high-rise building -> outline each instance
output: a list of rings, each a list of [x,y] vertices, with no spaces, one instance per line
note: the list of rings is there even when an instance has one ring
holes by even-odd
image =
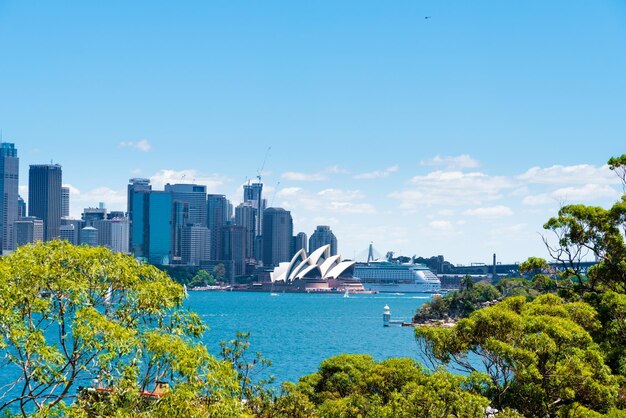
[[[257,217],[255,224],[255,236],[261,235],[263,230],[263,221],[264,211],[266,208],[266,200],[262,198],[262,194],[263,184],[259,182],[255,183],[243,185],[243,201],[248,202],[256,209]]]
[[[30,165],[29,174],[29,195],[28,210],[29,216],[33,216],[42,220],[44,225],[44,240],[48,241],[60,236],[61,214],[62,169],[60,165],[56,164],[51,164],[47,165]]]
[[[190,225],[189,219],[190,205],[187,201],[174,200],[173,203],[172,232],[172,259],[176,262],[182,261],[183,247],[185,244],[183,237],[183,229]]]
[[[22,197],[18,195],[18,204],[17,202],[18,210],[18,218],[22,218],[27,216],[27,214],[26,203]]]
[[[13,143],[0,143],[0,230],[2,235],[1,252],[15,250],[15,239],[13,235],[13,229],[18,217],[18,202],[19,196],[18,192],[19,174],[19,159],[17,155],[17,150]]]
[[[61,210],[62,217],[69,217],[70,211],[70,191],[69,187],[62,187],[61,202],[62,207]]]
[[[234,276],[240,276],[245,273],[246,249],[246,230],[244,226],[230,224],[222,227],[222,246],[221,260],[232,260],[234,263]]]
[[[295,236],[294,236],[292,241],[293,243],[291,251],[292,256],[296,254],[300,249],[304,249],[306,253],[307,251],[307,237],[306,233],[302,232],[300,232]]]
[[[210,194],[207,197],[207,226],[210,232],[210,248],[211,260],[218,260],[221,253],[221,228],[226,224],[228,216],[228,201],[224,195]]]
[[[245,258],[249,260],[254,258],[255,225],[256,217],[256,210],[249,201],[239,204],[235,209],[235,224],[244,227],[246,239],[245,246]]]
[[[317,249],[325,245],[330,245],[330,251],[331,255],[337,255],[337,240],[335,236],[331,230],[329,226],[323,225],[319,225],[311,236],[309,240],[309,252],[311,253]]]
[[[290,261],[291,243],[293,232],[293,222],[290,212],[281,208],[269,208],[264,211],[263,218],[263,232],[262,236],[263,242],[263,263],[265,267],[275,267],[281,262]]]
[[[173,205],[171,194],[163,191],[154,191],[146,192],[140,191],[132,194],[133,219],[131,225],[132,235],[131,248],[135,257],[142,258],[154,264],[169,264],[172,257],[172,229]]]
[[[210,256],[210,247],[209,230],[207,227],[199,225],[187,225],[182,230],[182,263],[189,265],[198,265],[209,260]]]
[[[129,222],[127,218],[123,217],[109,219],[108,221],[111,225],[111,234],[110,232],[111,240],[110,247],[109,247],[112,251],[127,254],[129,253]]]
[[[29,243],[40,241],[43,241],[44,233],[43,221],[35,217],[25,217],[17,220],[14,224],[15,248]]]
[[[88,207],[90,208],[84,208],[82,215],[81,213],[81,218],[86,225],[87,226],[93,226],[93,222],[101,221],[107,219],[107,212],[106,208],[94,208]]]
[[[127,187],[127,215],[130,223],[129,238],[129,243],[132,251],[132,242],[134,241],[133,234],[134,227],[132,226],[134,218],[134,195],[137,193],[149,193],[152,189],[149,179],[141,178],[131,178]]]
[[[189,203],[189,211],[188,222],[194,225],[206,226],[207,222],[207,197],[206,186],[193,184],[176,184],[172,185],[168,183],[165,186],[165,191],[172,194],[172,199]]]

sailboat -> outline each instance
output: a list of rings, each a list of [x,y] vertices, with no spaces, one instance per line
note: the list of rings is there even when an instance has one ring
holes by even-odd
[[[349,296],[349,289],[347,288],[346,287],[345,292],[343,296],[344,298],[348,298]]]

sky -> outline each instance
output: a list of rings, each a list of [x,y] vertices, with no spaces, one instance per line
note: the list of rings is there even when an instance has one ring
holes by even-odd
[[[530,256],[546,257],[542,226],[563,204],[578,203],[608,207],[622,195],[622,185],[606,165],[608,158],[626,153],[626,4],[623,0],[511,1],[270,1],[0,1],[0,127],[3,141],[15,143],[20,157],[20,192],[27,197],[28,165],[54,162],[63,165],[63,183],[71,187],[71,214],[78,218],[83,209],[104,202],[109,210],[125,210],[128,178],[147,177],[159,191],[166,182],[206,184],[210,193],[224,194],[236,205],[242,201],[242,185],[260,174],[268,204],[292,211],[295,231],[311,235],[317,225],[329,225],[337,237],[342,257],[363,259],[370,241],[379,253],[426,256],[441,255],[455,264],[489,263],[494,252],[502,263],[523,261]]]

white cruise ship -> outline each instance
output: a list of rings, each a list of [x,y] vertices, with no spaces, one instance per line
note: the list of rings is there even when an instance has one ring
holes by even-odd
[[[441,286],[440,279],[423,264],[415,264],[409,263],[403,264],[386,261],[370,261],[372,262],[355,265],[353,277],[360,279],[364,288],[368,290],[387,293],[435,293],[440,291]]]

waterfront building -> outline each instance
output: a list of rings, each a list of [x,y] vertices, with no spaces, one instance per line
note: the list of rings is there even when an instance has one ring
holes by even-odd
[[[209,261],[210,257],[210,234],[209,230],[206,226],[198,225],[186,225],[182,230],[182,241],[181,250],[182,248],[181,260],[183,264],[192,265],[196,266]]]
[[[69,217],[70,211],[70,191],[69,187],[62,187],[61,192],[61,216],[64,217]]]
[[[46,164],[42,165],[30,165],[29,174],[29,183],[28,210],[29,216],[33,216],[42,220],[44,225],[44,240],[48,241],[56,238],[60,236],[61,213],[62,167],[57,164]]]
[[[92,247],[98,246],[98,230],[94,227],[88,226],[81,229],[80,240],[80,245],[86,245]]]
[[[228,217],[228,201],[224,195],[214,194],[209,194],[207,197],[207,226],[210,232],[210,248],[211,260],[218,260],[221,253],[221,228],[226,224]]]
[[[273,267],[278,266],[280,262],[284,262],[290,260],[291,243],[293,232],[293,222],[290,212],[281,208],[269,208],[264,211],[263,217],[262,250],[263,255],[262,259],[265,267]]]
[[[44,228],[43,221],[35,217],[26,217],[16,220],[14,224],[15,247],[17,247],[39,241],[43,241],[44,237]]]
[[[1,142],[0,147],[0,213],[1,249],[2,252],[15,250],[14,226],[18,218],[18,202],[19,196],[18,192],[19,184],[19,159],[17,155],[17,150],[13,143],[7,143]]]
[[[234,276],[241,276],[245,274],[246,256],[246,228],[239,225],[230,224],[222,227],[222,234],[221,238],[222,242],[221,248],[222,246],[221,260],[232,260],[234,264]]]
[[[249,260],[254,258],[255,227],[256,218],[257,214],[255,209],[250,202],[243,202],[235,208],[235,225],[241,226],[246,230],[244,231],[245,237],[245,258]]]
[[[206,186],[193,184],[168,184],[165,185],[165,191],[172,194],[172,199],[188,203],[189,207],[188,222],[194,225],[207,226],[207,195]]]
[[[331,255],[337,255],[337,240],[335,236],[331,230],[329,226],[323,225],[319,225],[311,236],[309,240],[309,251],[312,252],[321,247],[326,245],[330,245],[330,249]]]
[[[306,233],[300,231],[297,235],[292,238],[292,245],[291,254],[292,256],[302,249],[306,252],[307,252],[307,237]]]

